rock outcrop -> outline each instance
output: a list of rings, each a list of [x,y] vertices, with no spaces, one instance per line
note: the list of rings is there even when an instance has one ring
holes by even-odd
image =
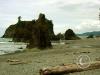
[[[88,38],[94,38],[94,34],[93,36],[92,34],[87,37]]]
[[[3,35],[4,38],[10,36],[8,37],[13,38],[13,41],[16,42],[28,42],[29,44],[28,43],[27,48],[32,48],[36,47],[41,48],[52,47],[51,44],[50,39],[51,41],[54,36],[55,36],[54,33],[53,28],[53,24],[51,20],[46,19],[44,14],[40,14],[38,19],[37,20],[27,21],[21,21],[21,16],[18,17],[18,22],[16,24],[9,27],[8,28],[5,32],[4,37]],[[13,32],[10,34],[8,33]]]
[[[9,38],[13,37],[15,30],[15,25],[10,25],[6,30],[4,36],[3,34],[2,38]]]
[[[30,41],[28,46],[26,47],[31,48],[37,46],[39,48],[43,48],[41,49],[48,47],[52,47],[50,39],[51,36],[50,31],[49,27],[50,29],[50,23],[52,26],[52,22],[46,19],[44,14],[40,14],[38,19],[34,22],[32,33],[32,38],[31,36],[32,39]],[[34,35],[35,35],[35,36],[34,37]]]
[[[64,34],[58,33],[56,36],[57,40],[64,40]]]
[[[13,41],[20,42],[21,40],[23,42],[29,41],[30,38],[30,35],[31,35],[31,30],[32,30],[32,28],[34,25],[37,25],[35,23],[36,20],[32,20],[32,21],[21,21],[21,16],[18,17],[18,22],[16,24],[13,25],[11,25],[6,29],[6,31],[5,31],[4,35],[2,36],[2,38],[13,38],[14,35],[14,38]],[[52,20],[49,20],[45,18],[46,20],[45,21],[46,21],[49,28],[49,36],[50,36],[50,40],[55,40],[55,35],[53,30],[53,23],[52,23]],[[42,19],[42,18],[39,18],[39,19]],[[19,35],[17,36],[17,34]],[[15,32],[16,29],[16,32]],[[45,16],[45,15],[44,15]],[[41,17],[41,16],[40,16]],[[15,34],[14,34],[15,33]],[[19,33],[19,34],[18,33]]]
[[[72,31],[74,30],[68,29],[65,33],[65,40],[74,40],[81,39]]]
[[[13,41],[18,42],[29,42],[30,38],[31,40],[32,33],[34,22],[35,21],[21,21],[16,24],[15,25],[15,31],[13,37]]]

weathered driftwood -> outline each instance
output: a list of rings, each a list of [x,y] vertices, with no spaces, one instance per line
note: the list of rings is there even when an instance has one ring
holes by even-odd
[[[89,71],[87,70],[99,69],[100,67],[100,61],[95,61],[97,62],[91,62],[89,67],[84,68],[80,68],[77,64],[71,64],[59,66],[54,67],[50,68],[48,68],[40,69],[40,75],[59,75],[72,73],[76,72]]]
[[[14,59],[8,59],[7,61],[10,65],[14,65],[23,64],[27,64],[31,62],[32,61],[25,61]]]

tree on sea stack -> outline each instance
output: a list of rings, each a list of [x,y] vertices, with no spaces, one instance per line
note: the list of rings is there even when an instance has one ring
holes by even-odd
[[[72,29],[68,29],[65,33],[65,40],[75,40],[80,39],[73,31]]]
[[[41,49],[48,48],[52,47],[50,39],[49,32],[48,20],[46,19],[44,14],[40,14],[38,19],[35,21],[35,25],[33,25],[32,35],[30,41],[28,46],[27,44],[27,48],[32,48],[37,47]]]

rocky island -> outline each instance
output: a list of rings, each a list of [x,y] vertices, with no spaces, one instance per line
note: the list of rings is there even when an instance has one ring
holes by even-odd
[[[42,48],[51,47],[51,43],[50,39],[51,41],[55,36],[53,29],[53,25],[52,20],[48,20],[45,16],[45,15],[41,13],[40,12],[39,17],[37,20],[27,21],[21,21],[21,16],[18,17],[18,22],[16,24],[9,26],[5,32],[5,35],[4,33],[3,38],[13,38],[13,41],[16,42],[27,42],[30,43],[26,46],[29,48],[33,48],[35,47]]]

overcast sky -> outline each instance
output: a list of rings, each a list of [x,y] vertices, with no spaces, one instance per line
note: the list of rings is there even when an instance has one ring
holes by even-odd
[[[99,16],[100,0],[0,0],[0,37],[4,32],[5,30],[9,25],[14,24],[17,22],[17,18],[18,16],[22,16],[22,20],[28,20],[37,19],[39,14],[39,13],[43,13],[45,14],[47,18],[52,20],[54,25],[54,32],[56,33],[60,32],[64,33],[66,29],[70,28],[74,30],[77,33],[81,33],[89,31],[95,31],[100,30],[100,26],[99,19],[98,14]]]

